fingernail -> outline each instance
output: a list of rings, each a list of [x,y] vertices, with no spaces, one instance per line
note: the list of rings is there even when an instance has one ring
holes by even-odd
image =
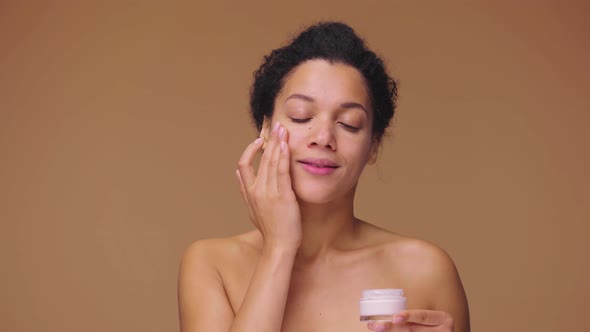
[[[382,324],[375,324],[373,327],[373,331],[380,332],[382,332],[386,330],[386,326]]]
[[[258,144],[262,142],[263,140],[264,139],[260,137],[258,138],[253,142],[256,144]]]
[[[402,316],[394,316],[392,321],[394,324],[398,324],[403,322],[404,321],[404,317]]]
[[[279,137],[282,138],[284,137],[285,129],[285,128],[281,126],[279,130]]]
[[[278,121],[276,122],[275,123],[273,127],[273,131],[277,131],[278,127],[279,129],[280,123]]]

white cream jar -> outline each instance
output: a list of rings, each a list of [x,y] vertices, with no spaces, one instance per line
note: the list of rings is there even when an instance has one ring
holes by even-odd
[[[362,297],[360,300],[360,321],[366,322],[373,321],[391,321],[394,314],[406,309],[406,299],[404,296],[402,289],[371,289],[362,291]]]

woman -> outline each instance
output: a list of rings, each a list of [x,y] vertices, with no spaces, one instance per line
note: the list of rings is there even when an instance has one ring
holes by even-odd
[[[364,166],[375,162],[379,145],[395,109],[396,85],[387,74],[381,61],[346,24],[338,23],[321,23],[307,29],[287,46],[273,51],[256,73],[251,95],[251,111],[260,134],[259,138],[247,146],[239,162],[236,175],[252,221],[257,230],[229,238],[197,241],[187,249],[181,263],[179,279],[179,306],[181,330],[185,332],[217,331],[222,332],[334,331],[357,332],[368,328],[375,331],[469,331],[469,317],[466,296],[453,262],[444,251],[427,242],[394,234],[356,218],[353,209],[356,186]],[[373,288],[403,288],[409,309],[391,317],[391,322],[363,324],[359,320],[358,303],[362,290]],[[257,173],[252,166],[256,154],[263,150]]]

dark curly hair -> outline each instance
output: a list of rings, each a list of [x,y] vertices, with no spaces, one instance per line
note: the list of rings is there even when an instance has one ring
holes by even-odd
[[[250,94],[250,111],[257,129],[261,130],[264,118],[272,116],[274,107],[275,98],[282,88],[286,77],[299,65],[308,60],[317,59],[322,59],[332,63],[341,63],[349,65],[357,69],[363,75],[370,93],[374,117],[372,128],[374,137],[380,141],[393,116],[396,107],[397,91],[397,84],[387,73],[382,60],[373,52],[368,49],[362,39],[348,25],[338,22],[322,22],[308,28],[300,34],[288,45],[274,50],[264,58],[264,62],[254,74],[254,81]]]

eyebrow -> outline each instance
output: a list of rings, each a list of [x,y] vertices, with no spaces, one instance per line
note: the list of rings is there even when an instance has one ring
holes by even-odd
[[[355,109],[353,108],[359,109],[363,111],[368,114],[368,113],[366,109],[362,104],[355,102],[345,102],[340,105],[342,108],[347,109]],[[288,100],[293,99],[299,99],[308,102],[315,102],[315,100],[311,97],[306,95],[300,94],[293,94],[291,95],[285,99],[285,104]]]

